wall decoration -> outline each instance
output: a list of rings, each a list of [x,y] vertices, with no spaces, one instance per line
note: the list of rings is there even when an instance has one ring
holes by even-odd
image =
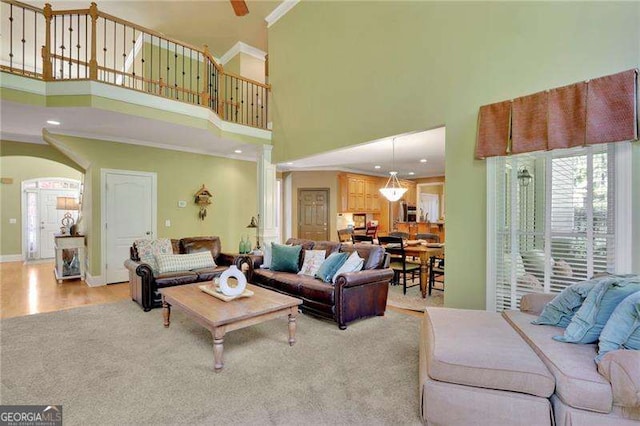
[[[206,188],[204,184],[203,184],[199,191],[195,193],[195,198],[194,203],[200,206],[200,210],[198,216],[202,220],[204,220],[207,214],[207,206],[211,204],[211,200],[212,196],[211,192]]]

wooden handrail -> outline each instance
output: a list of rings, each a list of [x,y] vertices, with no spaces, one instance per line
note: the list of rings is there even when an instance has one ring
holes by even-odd
[[[268,84],[259,82],[230,72],[224,71],[224,74],[231,77],[235,78],[239,80],[245,81],[264,88],[270,90],[272,85]]]
[[[52,15],[54,16],[69,15],[88,15],[90,11],[90,9],[71,9],[69,10],[64,10],[52,11]]]
[[[144,33],[158,37],[173,43],[177,45],[183,46],[199,52],[204,55],[204,51],[202,47],[197,47],[188,43],[177,40],[167,36],[160,32],[153,30],[123,19],[114,16],[98,10],[98,16],[118,23],[126,26],[134,28]]]
[[[30,10],[37,13],[43,14],[43,10],[42,9],[19,1],[13,0],[4,0],[1,2],[13,5],[26,9]]]

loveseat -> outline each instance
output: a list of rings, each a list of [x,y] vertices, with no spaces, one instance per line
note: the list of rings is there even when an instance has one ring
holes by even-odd
[[[422,323],[420,346],[419,378],[421,397],[421,414],[426,424],[557,425],[638,425],[640,421],[640,351],[618,350],[606,354],[598,366],[594,361],[597,351],[596,344],[570,344],[553,340],[552,336],[562,335],[564,329],[552,326],[530,324],[554,296],[547,294],[529,294],[522,298],[520,311],[490,312],[442,308],[428,308]]]
[[[289,239],[285,244],[302,246],[298,265],[302,266],[305,250],[325,250],[327,255],[334,252],[343,252],[351,254],[355,250],[364,261],[362,271],[339,274],[334,283],[326,283],[313,277],[289,272],[280,272],[267,269],[255,268],[249,262],[248,278],[251,283],[272,290],[299,298],[304,302],[301,306],[302,311],[336,321],[340,329],[346,329],[348,323],[358,319],[373,316],[381,316],[385,313],[389,282],[393,276],[393,272],[389,267],[389,257],[381,246],[366,244],[343,244],[335,242]]]
[[[189,254],[210,251],[216,266],[186,270],[162,273],[155,271],[150,262],[141,261],[139,250],[135,241],[130,250],[130,258],[125,261],[124,265],[129,271],[130,292],[132,300],[136,301],[146,312],[154,308],[161,307],[161,296],[158,290],[167,287],[212,280],[218,276],[234,262],[234,256],[222,253],[220,238],[216,236],[206,236],[170,240],[171,247],[165,247],[165,251],[169,251],[174,254]]]

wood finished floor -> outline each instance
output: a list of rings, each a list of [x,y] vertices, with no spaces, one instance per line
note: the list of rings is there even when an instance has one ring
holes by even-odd
[[[128,283],[113,284],[105,286],[93,287],[87,286],[85,282],[80,280],[68,280],[58,284],[53,272],[54,262],[49,262],[26,264],[22,262],[6,262],[0,264],[0,318],[8,318],[46,312],[50,312],[82,306],[108,303],[130,299]],[[387,309],[397,312],[418,317],[424,316],[420,313],[387,305]]]
[[[82,280],[68,280],[58,284],[54,276],[54,262],[49,262],[26,264],[22,262],[6,262],[0,264],[0,318],[8,318],[39,313],[56,311],[81,306],[108,303],[129,299],[129,288],[128,283],[123,283],[97,287],[90,287]]]

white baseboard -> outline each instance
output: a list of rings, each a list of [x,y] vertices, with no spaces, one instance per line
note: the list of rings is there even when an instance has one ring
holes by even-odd
[[[90,287],[96,287],[106,285],[105,279],[101,275],[95,276],[93,276],[87,272],[86,275],[85,280],[86,284]]]
[[[11,255],[0,255],[0,263],[9,262],[15,262],[24,261],[24,256],[21,254],[15,254]]]

